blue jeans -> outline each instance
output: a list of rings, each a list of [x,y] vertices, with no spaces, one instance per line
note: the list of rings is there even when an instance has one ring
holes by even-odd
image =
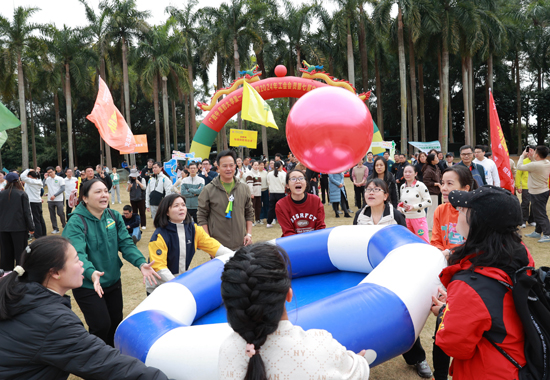
[[[140,241],[142,235],[140,227],[138,226],[133,229],[132,236],[136,236],[137,237],[137,241]]]

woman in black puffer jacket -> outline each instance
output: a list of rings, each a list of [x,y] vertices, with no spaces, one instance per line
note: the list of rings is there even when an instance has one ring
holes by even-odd
[[[64,294],[69,290],[81,287],[83,278],[83,268],[76,251],[66,238],[56,236],[47,236],[33,242],[22,254],[22,265],[15,267],[14,271],[0,279],[0,363],[0,378],[10,380],[66,380],[71,373],[88,379],[121,380],[166,380],[167,378],[160,370],[148,367],[139,360],[123,355],[117,350],[107,345],[100,339],[86,331],[81,321],[71,310],[70,297]]]

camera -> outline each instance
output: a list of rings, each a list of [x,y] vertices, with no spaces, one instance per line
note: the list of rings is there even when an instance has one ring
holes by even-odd
[[[131,183],[132,181],[132,183],[136,182],[136,178],[134,177],[129,177]]]

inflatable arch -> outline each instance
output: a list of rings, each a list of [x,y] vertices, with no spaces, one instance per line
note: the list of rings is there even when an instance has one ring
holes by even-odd
[[[229,119],[242,110],[242,88],[236,88],[246,80],[262,96],[264,100],[287,97],[300,98],[308,92],[320,87],[331,86],[342,87],[356,94],[356,90],[347,81],[335,79],[325,72],[302,70],[302,77],[287,76],[275,77],[259,80],[260,72],[254,71],[234,81],[230,88],[218,91],[212,98],[211,106],[199,102],[198,104],[201,109],[210,111],[200,125],[194,137],[189,151],[195,153],[195,157],[208,158],[213,143],[218,134]],[[357,95],[363,100],[368,99],[369,93]],[[217,99],[223,94],[227,95],[224,99],[216,103]],[[321,79],[327,83],[321,82],[313,79]]]

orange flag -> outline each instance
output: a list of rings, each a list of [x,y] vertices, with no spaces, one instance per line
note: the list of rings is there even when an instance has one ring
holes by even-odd
[[[511,171],[507,146],[502,130],[492,92],[490,88],[489,92],[490,98],[490,129],[491,147],[493,154],[493,159],[497,167],[501,183],[501,187],[506,189],[514,193],[514,179]]]
[[[103,80],[99,77],[99,89],[96,101],[93,110],[86,118],[95,124],[101,136],[109,146],[120,151],[134,151],[136,144],[135,139],[123,116],[115,106],[110,92],[107,86]]]

